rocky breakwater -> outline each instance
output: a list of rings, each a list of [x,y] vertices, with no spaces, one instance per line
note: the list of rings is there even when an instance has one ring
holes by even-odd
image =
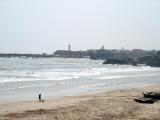
[[[145,56],[141,58],[139,58],[137,63],[140,64],[144,64],[148,66],[155,67],[160,67],[160,55],[156,55],[154,56]]]
[[[137,66],[138,64],[138,66],[142,64],[147,66],[156,67],[160,67],[160,52],[158,52],[154,55],[150,56],[145,56],[141,57],[136,60],[134,60],[130,58],[116,59],[106,59],[103,64],[110,64],[125,65],[130,65]]]
[[[113,64],[122,65],[130,65],[137,66],[137,63],[133,61],[134,60],[127,58],[129,59],[107,59],[102,63],[105,64],[112,64],[115,65]]]

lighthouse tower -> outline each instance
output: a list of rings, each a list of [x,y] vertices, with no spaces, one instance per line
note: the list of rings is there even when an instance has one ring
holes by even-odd
[[[69,52],[68,56],[70,59],[71,55],[71,45],[69,43],[68,48],[68,52]]]
[[[104,50],[105,49],[104,46],[103,44],[101,49]]]
[[[68,51],[71,51],[71,45],[69,43],[68,47]]]

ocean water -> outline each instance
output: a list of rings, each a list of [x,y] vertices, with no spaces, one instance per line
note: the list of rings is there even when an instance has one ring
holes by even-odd
[[[0,101],[17,101],[21,100],[25,101],[38,99],[38,94],[41,92],[43,100],[50,97],[57,97],[73,95],[77,95],[87,93],[100,91],[107,90],[122,89],[142,86],[156,83],[160,83],[160,68],[156,68],[147,66],[138,67],[126,65],[104,65],[102,60],[78,59],[73,59],[67,58],[69,59],[59,58],[0,58]]]

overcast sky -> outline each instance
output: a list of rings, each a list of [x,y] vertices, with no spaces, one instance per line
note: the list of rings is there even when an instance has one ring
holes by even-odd
[[[72,50],[84,50],[92,48],[100,48],[103,44],[106,49],[120,49],[123,47],[126,49],[140,48],[149,50],[154,49],[160,49],[160,0],[0,0],[0,53],[4,52],[31,53],[41,53],[45,52],[50,53],[57,49],[67,49],[68,44],[70,43],[72,47]]]

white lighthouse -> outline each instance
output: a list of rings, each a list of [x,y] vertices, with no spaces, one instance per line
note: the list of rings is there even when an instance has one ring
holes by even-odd
[[[71,45],[69,43],[68,47],[68,51],[71,51]]]

